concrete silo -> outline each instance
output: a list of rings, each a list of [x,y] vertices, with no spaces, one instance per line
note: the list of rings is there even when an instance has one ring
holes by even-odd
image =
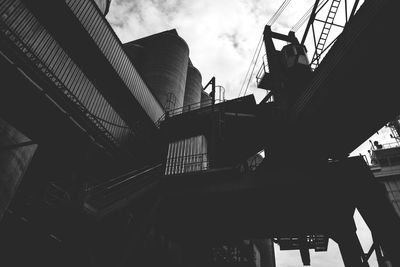
[[[189,59],[189,63],[187,73],[185,92],[184,97],[184,101],[183,105],[186,106],[191,105],[198,103],[198,104],[201,102],[202,82],[202,77],[200,71],[192,65],[192,63]],[[199,108],[199,105],[195,105],[194,106],[194,108]]]
[[[156,34],[124,44],[124,49],[130,56],[132,61],[137,68],[142,77],[152,92],[166,111],[177,108],[182,107],[184,102],[184,95],[188,68],[189,54],[189,49],[187,44],[177,33],[175,29]]]

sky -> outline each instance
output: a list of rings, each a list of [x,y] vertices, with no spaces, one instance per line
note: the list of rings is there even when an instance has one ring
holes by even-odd
[[[113,0],[107,18],[123,43],[162,31],[176,28],[179,35],[185,39],[190,49],[190,57],[193,63],[202,73],[204,86],[214,75],[218,84],[226,88],[226,98],[229,99],[238,97],[239,92],[264,27],[267,21],[280,6],[281,1],[248,0],[200,0],[196,1],[184,0]],[[277,29],[282,29],[287,33],[290,28],[312,4],[314,0],[296,0],[287,8],[286,19],[281,19],[273,26]],[[259,99],[266,95],[266,91],[262,89],[255,89],[254,83],[255,79],[252,79],[248,93],[254,93]]]
[[[238,97],[243,84],[247,87],[248,80],[250,81],[246,94],[254,94],[258,103],[266,94],[265,90],[256,88],[254,75],[258,72],[261,60],[255,65],[252,79],[245,79],[247,71],[252,69],[251,61],[265,25],[282,3],[282,0],[142,0],[112,0],[110,10],[107,19],[120,39],[124,43],[166,30],[176,29],[181,37],[189,44],[191,62],[202,72],[203,86],[215,75],[216,83],[224,87],[226,98],[230,99]],[[272,26],[273,30],[286,34],[312,5],[315,0],[296,0],[291,2],[279,18]],[[343,266],[337,244],[330,239],[328,252],[311,252],[311,262],[313,267],[334,267]],[[282,267],[302,266],[299,251],[281,252],[277,246],[276,250],[277,266]],[[357,232],[366,252],[372,243],[369,231],[360,215],[356,211],[355,218],[358,228]],[[365,154],[370,147],[368,141],[355,150],[352,155]],[[344,4],[341,4],[335,23],[343,24],[345,20],[344,14]],[[373,135],[373,140],[387,139],[387,129],[382,129],[380,135]],[[310,34],[305,43],[308,49],[310,59],[314,50],[310,44],[312,38]],[[340,33],[340,28],[333,27],[328,42]],[[305,25],[296,32],[297,39],[301,40]],[[371,267],[377,266],[376,259],[371,259],[370,263]],[[326,8],[320,12],[320,18],[326,17]],[[321,30],[322,24],[316,24],[316,31]],[[353,0],[348,0],[348,6],[352,6]],[[277,49],[285,43],[276,43]],[[261,59],[264,53],[263,49],[259,58]]]

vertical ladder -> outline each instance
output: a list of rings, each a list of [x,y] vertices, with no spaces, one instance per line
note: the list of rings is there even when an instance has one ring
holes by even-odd
[[[323,27],[321,34],[318,40],[314,54],[311,63],[312,61],[311,67],[313,70],[318,67],[320,59],[320,57],[324,49],[329,33],[334,21],[334,19],[338,10],[340,3],[341,0],[333,0],[328,13],[325,21]]]

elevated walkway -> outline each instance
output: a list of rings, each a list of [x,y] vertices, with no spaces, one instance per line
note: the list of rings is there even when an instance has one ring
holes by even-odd
[[[212,242],[224,240],[246,239],[266,237],[282,237],[306,234],[324,234],[328,236],[333,236],[342,231],[354,231],[353,214],[358,201],[354,193],[372,181],[372,177],[363,159],[353,158],[341,163],[332,163],[312,169],[302,169],[298,167],[294,169],[266,170],[261,166],[254,172],[245,172],[242,167],[225,170],[217,170],[213,173],[201,173],[177,177],[166,177],[164,181],[165,185],[162,198],[159,203],[156,221],[157,225],[171,237],[183,240],[187,238]]]
[[[171,141],[201,134],[205,136],[208,142],[210,163],[216,168],[226,166],[232,166],[244,161],[251,156],[263,149],[263,132],[259,130],[259,126],[263,123],[258,115],[260,109],[256,104],[253,95],[247,96],[208,106],[193,110],[185,109],[184,112],[166,117],[160,122],[160,130],[164,139]]]
[[[64,152],[64,155],[69,155],[84,148],[86,144],[91,142],[90,136],[77,125],[77,121],[72,119],[66,114],[60,106],[54,105],[44,93],[27,77],[14,65],[10,64],[6,57],[0,56],[0,69],[2,73],[1,81],[3,84],[0,94],[0,116],[6,120],[37,143],[50,148],[56,148]],[[104,135],[102,139],[96,139],[105,146],[108,144],[108,149],[115,150],[115,145],[108,139]],[[92,135],[96,134],[93,130]]]
[[[4,68],[15,69],[31,83],[32,89],[21,91],[20,98],[28,98],[39,90],[58,113],[64,113],[83,134],[96,142],[109,153],[121,158],[140,161],[157,154],[158,130],[154,123],[164,112],[160,105],[142,80],[122,48],[121,44],[93,1],[68,1],[64,2],[44,1],[37,3],[21,0],[10,0],[0,2],[1,21],[0,19],[1,52],[10,65],[4,64]],[[26,135],[32,138],[39,136],[35,141],[43,145],[50,145],[43,142],[50,139],[44,138],[46,131],[51,132],[58,131],[49,128],[59,124],[68,124],[63,118],[56,122],[50,114],[40,117],[30,117],[31,121],[14,120],[16,116],[11,110],[3,108],[1,116],[12,124],[24,130]],[[27,110],[11,97],[4,94],[2,98],[21,110]],[[63,134],[55,136],[60,140],[73,139],[66,130]],[[34,129],[29,125],[46,121],[41,129]],[[135,147],[135,151],[127,152],[126,147]],[[31,99],[32,102],[42,102],[36,97]],[[13,82],[1,82],[13,86]]]

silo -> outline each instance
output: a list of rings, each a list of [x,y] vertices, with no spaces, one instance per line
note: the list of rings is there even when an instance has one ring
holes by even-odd
[[[184,97],[184,101],[183,106],[193,105],[193,108],[198,108],[201,106],[192,104],[201,103],[202,79],[201,74],[198,69],[193,66],[189,58],[189,63],[188,65],[186,83]]]
[[[177,33],[175,29],[153,35],[124,44],[124,48],[137,68],[142,77],[148,86],[165,110],[169,110],[183,106],[187,72],[189,57],[189,49],[187,44]]]
[[[111,1],[112,0],[94,0],[94,1],[97,5],[104,16],[108,13]]]
[[[211,105],[211,101],[212,101],[210,96],[204,91],[202,89],[201,94],[201,107],[203,107]]]
[[[130,59],[142,77],[143,79],[143,70],[145,66],[142,65],[145,61],[146,57],[145,55],[147,51],[143,45],[137,44],[132,42],[128,44],[130,45],[124,44],[123,46]]]

